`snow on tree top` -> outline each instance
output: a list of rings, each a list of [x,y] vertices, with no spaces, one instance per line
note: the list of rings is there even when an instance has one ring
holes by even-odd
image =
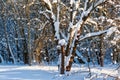
[[[59,40],[58,44],[62,46],[66,45],[66,43],[65,39],[60,39],[62,40]]]

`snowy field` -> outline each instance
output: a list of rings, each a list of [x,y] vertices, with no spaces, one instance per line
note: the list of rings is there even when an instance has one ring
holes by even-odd
[[[117,66],[118,67],[117,65],[115,66],[111,65],[103,67],[105,68],[97,67],[91,67],[91,78],[89,72],[88,73],[88,68],[84,66],[77,66],[72,68],[71,72],[67,73],[64,75],[60,75],[58,71],[57,66],[30,66],[14,65],[0,65],[0,80],[115,80],[115,76],[116,77],[120,78],[120,74],[118,69],[116,71]],[[120,80],[119,78],[118,80]]]

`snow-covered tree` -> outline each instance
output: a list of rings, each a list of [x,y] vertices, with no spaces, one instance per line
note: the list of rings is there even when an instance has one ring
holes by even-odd
[[[93,20],[94,18],[101,15],[101,17],[104,16],[105,12],[105,11],[100,10],[102,12],[102,14],[94,10],[98,10],[102,7],[102,10],[107,1],[103,0],[88,0],[84,1],[78,0],[77,1],[71,0],[69,4],[62,2],[62,0],[60,1],[61,0],[56,1],[42,0],[43,1],[42,3],[45,7],[46,5],[46,9],[42,11],[41,10],[39,11],[40,13],[41,14],[48,18],[48,20],[52,21],[51,24],[53,25],[55,33],[55,35],[54,35],[57,40],[61,40],[59,39],[64,38],[67,43],[66,49],[65,51],[68,56],[69,54],[68,58],[70,58],[70,60],[67,65],[66,70],[69,71],[72,65],[73,60],[76,53],[76,49],[79,42],[79,40],[81,40],[90,37],[101,35],[100,39],[101,39],[102,42],[103,35],[102,37],[103,32],[104,33],[109,32],[109,29],[103,29],[101,28],[105,25],[102,25]],[[89,24],[86,22],[88,22],[95,25],[92,25],[96,27],[100,30],[98,31],[100,32],[90,33],[82,37],[81,35],[82,33],[82,27],[83,29],[84,25]],[[101,53],[100,59],[101,65],[102,67],[103,65],[103,58],[104,56],[102,51]],[[64,29],[66,28],[66,30],[62,30],[61,28],[63,24],[64,23],[61,23],[65,21],[67,21],[68,22],[64,24],[65,28]],[[62,11],[62,7],[64,7],[64,11]],[[96,13],[98,13],[98,15],[93,15]],[[101,47],[103,43],[101,42]],[[64,14],[62,13],[67,12]],[[55,8],[54,6],[55,4]],[[62,14],[62,18],[61,16]],[[102,50],[101,48],[100,50]]]

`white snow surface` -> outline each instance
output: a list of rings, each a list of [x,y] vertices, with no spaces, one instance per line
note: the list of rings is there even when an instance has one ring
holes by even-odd
[[[91,73],[92,71],[91,75],[92,75],[89,79],[88,74],[89,74],[88,69],[86,66],[82,65],[76,65],[74,64],[72,68],[71,72],[66,72],[66,74],[64,75],[60,75],[58,71],[57,66],[48,66],[36,65],[32,66],[18,65],[0,65],[0,80],[90,80],[90,78],[95,78],[91,80],[103,80],[103,76],[104,78],[105,76],[106,80],[114,80],[113,77],[110,77],[112,76],[116,77],[116,76],[120,77],[120,73],[117,73],[120,71],[116,70],[115,70],[117,66],[111,65],[113,64],[109,65],[108,65],[102,68],[101,67],[97,67],[91,66]],[[105,74],[111,75],[110,76],[106,76]]]

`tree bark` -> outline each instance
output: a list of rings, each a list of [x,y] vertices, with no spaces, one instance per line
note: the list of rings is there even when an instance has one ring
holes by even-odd
[[[78,40],[75,40],[75,43],[73,48],[72,55],[70,58],[68,65],[67,67],[66,65],[66,71],[70,71],[71,69],[74,58],[75,54],[76,54],[76,50],[78,42]]]
[[[104,65],[104,58],[103,45],[103,35],[100,35],[100,54],[99,52],[100,60],[100,66],[103,67]]]
[[[30,11],[29,7],[30,9],[29,2],[30,1],[26,0],[26,8],[25,9],[26,15],[28,22],[27,21],[28,27],[28,58],[29,56],[28,61],[28,63],[31,67],[32,62],[31,64],[32,57],[31,48],[31,33],[30,20],[30,13],[29,9]]]
[[[23,51],[23,58],[24,64],[28,64],[28,51],[27,44],[25,36],[24,29],[22,26],[20,32],[22,38],[25,40],[22,41]]]
[[[61,46],[61,53],[62,51],[61,56],[61,69],[60,74],[64,74],[65,68],[64,66],[66,65],[64,65],[65,63],[64,59],[65,61],[65,53],[64,46]]]

